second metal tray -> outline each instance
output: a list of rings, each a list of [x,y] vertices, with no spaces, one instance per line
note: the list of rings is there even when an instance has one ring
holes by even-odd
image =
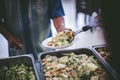
[[[43,71],[42,60],[45,56],[49,54],[50,55],[56,56],[59,57],[63,56],[65,54],[69,54],[70,52],[74,52],[76,55],[81,54],[87,54],[88,56],[92,55],[97,59],[99,60],[101,64],[108,74],[109,76],[109,80],[120,80],[116,77],[117,76],[113,74],[115,73],[111,73],[115,71],[110,67],[110,66],[105,63],[104,64],[104,60],[103,62],[102,59],[96,54],[91,50],[86,48],[80,48],[80,49],[66,50],[57,51],[45,52],[39,53],[38,58],[39,63],[40,62],[41,67],[42,79],[40,80],[45,80],[45,76]]]
[[[111,57],[111,52],[107,45],[108,44],[103,44],[99,45],[93,45],[91,49],[92,50],[94,54],[96,54],[97,57],[98,55],[98,59],[99,57],[106,66],[108,70],[109,68],[109,70],[113,75],[115,77],[119,80],[120,80],[120,76],[118,74],[114,69],[113,71],[112,65],[110,65],[111,60],[112,61],[110,57]],[[107,55],[107,56],[106,57],[106,55]]]

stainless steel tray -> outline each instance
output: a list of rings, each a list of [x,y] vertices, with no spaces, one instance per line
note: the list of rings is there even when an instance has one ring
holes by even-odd
[[[107,46],[106,44],[102,44],[100,45],[96,45],[92,46],[92,50],[97,54],[102,57],[107,61],[109,62],[110,59],[109,58],[111,55],[110,51]]]
[[[88,56],[92,55],[97,59],[99,60],[101,64],[108,74],[109,76],[109,80],[119,80],[116,76],[116,74],[115,76],[113,72],[115,71],[111,68],[111,67],[102,60],[98,55],[99,54],[94,53],[92,50],[85,48],[81,48],[79,49],[67,50],[55,51],[47,52],[43,52],[38,54],[38,61],[40,62],[41,67],[41,71],[40,71],[42,74],[42,79],[40,80],[45,80],[45,78],[43,70],[43,66],[41,64],[42,64],[42,60],[45,56],[49,54],[49,55],[53,55],[59,57],[63,56],[65,52],[65,54],[72,52],[73,52],[78,55],[79,54],[87,54]]]
[[[26,66],[34,68],[33,69],[33,71],[35,75],[35,80],[39,80],[38,73],[36,69],[35,62],[33,56],[29,55],[20,55],[18,56],[14,56],[6,58],[0,59],[0,69],[2,66],[6,66],[9,67],[13,65],[19,65],[24,64]],[[0,80],[2,80],[1,77]]]
[[[107,44],[102,44],[100,45],[93,45],[91,49],[93,52],[95,54],[99,57],[106,66],[107,67],[108,67],[110,71],[113,75],[114,76],[119,80],[120,80],[120,76],[118,75],[117,71],[113,70],[112,65],[110,65],[111,60],[112,61],[110,57],[111,57],[111,53],[109,52],[111,52],[108,47]],[[101,55],[99,49],[103,50],[105,54],[109,55],[107,59],[103,58],[105,57]]]

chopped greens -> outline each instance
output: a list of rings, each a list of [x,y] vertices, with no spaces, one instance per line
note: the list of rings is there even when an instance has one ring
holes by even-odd
[[[14,65],[7,67],[9,66],[4,66],[0,67],[0,80],[36,80],[35,77],[35,73],[34,75],[33,68],[31,67],[29,67],[23,64],[19,65]]]
[[[67,54],[63,56],[58,58],[57,56],[47,55],[46,56],[46,57],[42,59],[43,71],[44,71],[46,80],[108,80],[108,79],[107,75],[105,71],[99,63],[99,61],[92,56],[94,55],[89,56],[85,54],[81,54],[77,55],[73,53],[68,53],[70,54]],[[48,61],[51,60],[52,60],[52,62]]]

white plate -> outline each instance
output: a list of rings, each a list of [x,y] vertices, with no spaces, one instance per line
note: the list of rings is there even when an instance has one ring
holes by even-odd
[[[45,39],[42,43],[43,46],[47,48],[54,49],[60,49],[68,47],[72,45],[74,43],[67,44],[69,45],[62,46],[52,47],[54,46],[49,46],[47,45],[50,40],[51,42],[52,38],[52,37]]]

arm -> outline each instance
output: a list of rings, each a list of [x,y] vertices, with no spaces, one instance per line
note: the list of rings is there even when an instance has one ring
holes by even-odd
[[[22,45],[20,40],[15,36],[11,33],[6,30],[1,24],[0,26],[0,33],[4,35],[3,36],[7,39],[9,44],[11,45],[15,44],[17,48],[22,48]]]
[[[58,33],[59,32],[66,30],[68,28],[65,28],[65,23],[63,15],[64,16],[65,15],[62,4],[61,0],[49,0],[49,8],[48,6],[49,10],[48,8],[49,12],[49,16],[51,20],[52,18],[53,22],[53,23]]]
[[[63,31],[67,28],[65,28],[65,24],[64,17],[62,16],[60,17],[54,18],[53,21],[55,27],[58,33],[59,32]]]
[[[8,38],[8,34],[10,34],[1,24],[0,27],[0,33],[7,39]]]

